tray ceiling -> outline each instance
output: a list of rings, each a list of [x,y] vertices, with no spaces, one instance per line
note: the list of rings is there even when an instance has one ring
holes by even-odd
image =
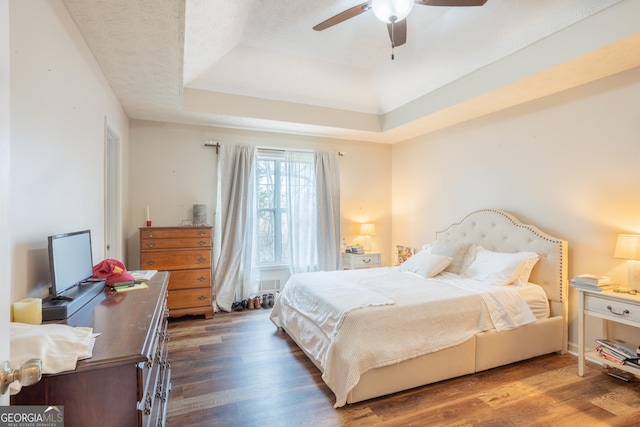
[[[363,0],[314,1],[310,0],[63,0],[124,108],[130,118],[324,136],[392,143],[475,117],[638,65],[628,59],[616,61],[615,69],[584,72],[596,58],[586,57],[599,42],[582,39],[579,24],[615,5],[621,0],[539,0],[533,1],[489,0],[483,7],[455,8],[416,5],[407,19],[408,31],[407,43],[395,49],[395,60],[391,60],[391,49],[386,27],[371,13],[365,13],[322,32],[312,31],[312,26]],[[540,73],[550,70],[565,76],[552,89],[536,87]],[[567,52],[555,58],[543,53],[547,42]]]

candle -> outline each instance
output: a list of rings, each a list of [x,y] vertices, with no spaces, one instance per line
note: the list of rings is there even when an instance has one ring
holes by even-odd
[[[38,325],[42,323],[42,300],[38,298],[26,298],[13,304],[13,314],[14,322],[29,324],[36,324]]]
[[[146,215],[145,217],[146,221],[150,221],[150,213],[149,206],[147,203],[146,208]]]

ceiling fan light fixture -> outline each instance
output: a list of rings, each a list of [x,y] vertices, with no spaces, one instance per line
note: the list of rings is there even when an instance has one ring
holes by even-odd
[[[404,20],[409,14],[415,4],[415,0],[371,0],[371,7],[376,17],[381,21],[385,23],[392,23]]]

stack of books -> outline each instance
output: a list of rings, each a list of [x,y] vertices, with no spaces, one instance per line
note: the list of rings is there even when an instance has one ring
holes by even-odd
[[[625,342],[621,340],[607,339],[596,339],[596,343],[600,344],[595,349],[601,357],[613,363],[631,366],[636,368],[640,368],[640,356]]]
[[[134,271],[129,271],[129,274],[133,277],[135,281],[140,282],[144,282],[150,280],[157,272],[157,270],[132,270]]]
[[[580,288],[595,291],[601,291],[611,289],[616,286],[611,282],[609,277],[603,276],[599,276],[588,274],[583,274],[574,277],[571,281],[571,286],[576,288]]]
[[[363,254],[365,253],[364,248],[363,246],[347,246],[346,251],[346,253],[359,254]]]

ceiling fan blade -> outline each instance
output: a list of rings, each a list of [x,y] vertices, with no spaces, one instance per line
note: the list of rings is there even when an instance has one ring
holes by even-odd
[[[470,6],[481,6],[485,4],[488,0],[416,0],[415,3],[417,4],[431,6],[459,7]]]
[[[387,24],[390,39],[395,47],[401,46],[406,43],[407,35],[407,26],[406,19],[392,24]],[[393,29],[391,28],[393,24]]]
[[[371,8],[371,0],[370,0],[361,4],[348,9],[320,23],[312,28],[317,31],[321,31],[328,28],[354,17],[367,11]]]

